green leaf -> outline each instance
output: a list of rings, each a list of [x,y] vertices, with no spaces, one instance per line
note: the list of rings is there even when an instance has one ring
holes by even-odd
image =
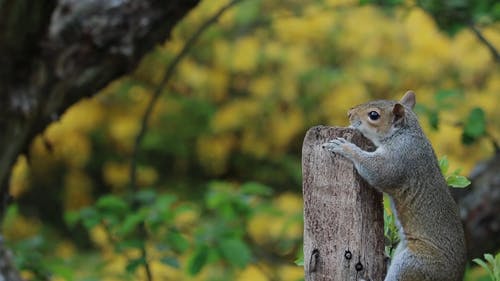
[[[200,245],[189,259],[187,268],[188,272],[191,276],[193,276],[199,273],[206,263],[208,259],[208,254],[209,248],[205,245]]]
[[[294,262],[297,266],[304,266],[304,261],[303,257],[299,257],[301,258],[297,258]]]
[[[155,190],[147,189],[145,190],[141,190],[135,193],[134,195],[135,199],[141,203],[142,204],[148,204],[152,202],[156,199],[158,195]]]
[[[261,4],[261,1],[243,1],[242,3],[238,5],[238,7],[236,11],[236,17],[235,19],[238,24],[243,25],[248,25],[255,21],[261,14],[260,8]]]
[[[436,130],[439,129],[439,115],[437,111],[436,111],[433,110],[428,112],[429,124],[430,125],[432,129]]]
[[[144,241],[140,239],[128,239],[118,243],[116,246],[116,251],[120,252],[125,250],[128,249],[140,249],[144,247]]]
[[[71,227],[74,227],[78,222],[81,219],[79,211],[68,211],[64,213],[64,219],[67,225]]]
[[[241,192],[244,194],[253,195],[268,196],[272,194],[272,189],[269,187],[265,185],[255,182],[248,182],[241,185]]]
[[[155,207],[163,211],[168,210],[177,199],[176,196],[169,194],[162,194],[157,200]]]
[[[496,279],[494,280],[500,281],[500,253],[497,253],[495,257],[495,262],[493,270],[494,271],[494,275]]]
[[[477,259],[473,259],[473,262],[477,263],[479,265],[484,269],[486,270],[489,275],[492,279],[492,281],[494,277],[493,273],[489,267],[482,259],[476,258]]]
[[[132,232],[140,223],[144,221],[145,215],[144,217],[144,213],[140,212],[136,212],[138,213],[131,213],[126,216],[124,221],[121,225],[120,229],[119,230],[119,234],[124,235],[126,235]]]
[[[113,195],[106,195],[99,198],[96,203],[96,207],[101,210],[117,214],[123,214],[128,208],[128,204],[121,198],[117,196]]]
[[[187,239],[178,232],[176,231],[170,231],[167,235],[167,241],[170,246],[177,252],[183,253],[185,251],[189,248],[189,243]]]
[[[101,222],[101,217],[99,213],[97,212],[95,208],[91,207],[83,208],[80,212],[80,214],[84,227],[90,230]]]
[[[231,238],[220,241],[219,246],[222,254],[226,261],[228,261],[231,265],[243,268],[247,265],[251,258],[251,254],[250,250],[246,244],[242,240],[235,238]]]
[[[131,259],[126,266],[126,271],[129,273],[134,273],[137,269],[138,267],[146,264],[146,260],[142,257],[139,258]]]
[[[442,174],[444,175],[448,172],[449,166],[449,162],[446,155],[440,158],[442,159],[439,159],[439,166]]]
[[[484,256],[485,260],[489,262],[492,266],[493,265],[495,264],[495,260],[492,254],[489,254],[488,253],[484,254]]]
[[[462,142],[465,144],[470,144],[474,142],[478,138],[486,134],[486,117],[484,111],[480,108],[475,108],[471,110],[465,123],[462,135]]]
[[[471,182],[465,177],[464,176],[456,175],[451,175],[446,178],[446,180],[448,185],[455,188],[464,188],[470,185]]]
[[[160,260],[161,263],[169,266],[175,268],[179,268],[180,266],[178,259],[174,257],[168,256],[164,257],[163,256]]]
[[[455,104],[458,99],[460,95],[460,91],[453,89],[442,89],[438,91],[437,92],[435,96],[434,96],[437,106],[440,110],[447,109],[453,109]]]

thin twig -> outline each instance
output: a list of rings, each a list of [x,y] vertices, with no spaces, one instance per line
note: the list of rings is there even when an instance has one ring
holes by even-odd
[[[469,27],[473,32],[481,43],[482,43],[487,47],[496,63],[500,63],[500,54],[494,45],[486,38],[478,27],[472,22],[469,25]]]
[[[165,74],[159,85],[156,88],[143,116],[139,133],[137,134],[133,149],[131,162],[130,175],[130,185],[131,191],[137,191],[137,159],[141,143],[147,130],[149,120],[154,107],[163,89],[169,81],[174,73],[175,70],[180,61],[186,56],[190,49],[205,30],[217,21],[223,13],[235,4],[242,0],[233,0],[224,6],[210,18],[202,24],[200,28],[188,39],[180,52],[167,67]]]
[[[133,193],[138,191],[137,178],[137,168],[138,156],[141,144],[147,130],[150,117],[154,108],[154,107],[164,88],[171,78],[178,64],[188,53],[190,49],[205,30],[217,21],[222,14],[236,3],[242,0],[233,0],[223,7],[216,13],[201,25],[199,29],[188,39],[180,52],[167,67],[164,77],[156,88],[148,105],[143,115],[140,129],[136,137],[131,157],[130,178],[130,192]],[[153,279],[151,269],[146,257],[148,256],[146,247],[145,246],[141,248],[141,255],[144,260],[144,267],[148,281],[152,281]],[[147,236],[147,232],[144,223],[138,225],[138,231],[146,240]]]

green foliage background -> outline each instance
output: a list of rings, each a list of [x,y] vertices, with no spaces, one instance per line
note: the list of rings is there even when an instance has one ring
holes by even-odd
[[[421,121],[439,156],[447,155],[453,172],[460,167],[466,173],[480,160],[492,155],[491,139],[499,139],[500,70],[488,50],[468,27],[473,21],[493,45],[500,47],[499,4],[492,1],[409,1],[344,1],[340,0],[284,1],[245,0],[230,10],[202,36],[179,66],[155,107],[149,129],[141,146],[138,161],[139,192],[131,192],[129,187],[131,154],[142,116],[149,99],[163,77],[164,71],[191,35],[227,1],[202,1],[177,27],[170,40],[145,57],[135,72],[112,83],[94,98],[78,103],[33,142],[28,157],[20,157],[13,171],[10,189],[19,202],[11,208],[4,223],[4,234],[16,251],[17,260],[27,280],[145,280],[148,265],[155,280],[302,280],[302,269],[293,263],[301,249],[302,213],[300,155],[303,136],[308,128],[318,124],[347,126],[346,111],[354,105],[378,98],[398,99],[408,88],[416,91]],[[476,280],[482,271],[469,272],[469,280]]]

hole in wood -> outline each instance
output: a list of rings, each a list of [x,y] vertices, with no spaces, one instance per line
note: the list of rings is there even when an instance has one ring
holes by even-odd
[[[344,256],[347,260],[353,259],[352,258],[352,253],[348,250],[346,250]]]
[[[317,264],[319,259],[319,250],[317,249],[313,249],[312,254],[311,252],[311,257],[309,267],[309,272],[315,272],[317,268]]]

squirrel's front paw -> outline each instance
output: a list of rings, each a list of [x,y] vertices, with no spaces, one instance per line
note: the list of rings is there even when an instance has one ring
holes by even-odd
[[[322,145],[323,148],[326,149],[331,152],[343,154],[341,153],[345,152],[345,150],[351,143],[343,138],[335,138],[323,144]]]

